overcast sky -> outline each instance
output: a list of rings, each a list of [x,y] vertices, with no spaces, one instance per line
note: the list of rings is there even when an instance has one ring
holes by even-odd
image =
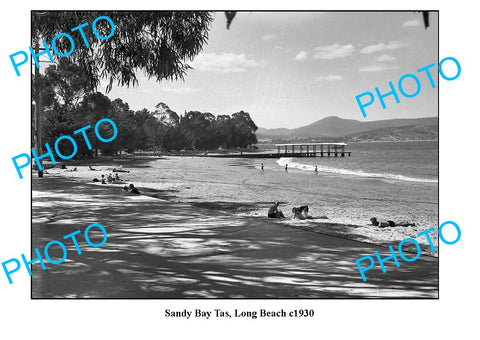
[[[210,32],[208,43],[192,63],[194,69],[189,71],[184,81],[163,81],[158,83],[139,74],[140,86],[133,88],[115,88],[107,95],[112,99],[119,97],[129,103],[131,109],[138,110],[144,108],[152,110],[157,103],[164,102],[179,114],[192,110],[222,114],[231,114],[241,110],[249,112],[258,126],[269,128],[284,127],[293,128],[309,124],[331,115],[364,121],[396,118],[410,118],[438,116],[437,89],[432,89],[424,73],[418,74],[416,70],[422,67],[438,61],[438,13],[430,13],[431,26],[425,30],[421,13],[411,12],[290,12],[238,13],[228,31],[224,12],[216,13]],[[373,105],[366,108],[367,118],[363,118],[355,99],[356,95],[368,91],[374,92],[376,85],[385,93],[389,90],[388,81],[398,84],[399,77],[407,73],[417,74],[422,82],[421,92],[414,98],[405,98],[399,93],[401,102],[397,104],[392,96],[386,98],[387,109],[383,110],[377,99]],[[414,81],[410,79],[405,81],[405,91],[415,92]],[[437,67],[431,69],[437,85]]]

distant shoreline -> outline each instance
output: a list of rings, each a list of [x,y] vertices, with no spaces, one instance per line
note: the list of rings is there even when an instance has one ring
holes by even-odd
[[[370,143],[387,142],[409,142],[437,142],[440,140],[436,139],[430,140],[431,139],[427,140],[380,140],[362,141],[351,141],[346,143]]]
[[[161,153],[156,153],[143,151],[134,153],[127,153],[116,155],[101,155],[90,158],[85,158],[73,159],[65,161],[58,161],[55,166],[48,162],[41,162],[45,169],[60,167],[63,163],[67,166],[100,165],[114,161],[121,164],[123,166],[131,166],[131,162],[142,163],[151,161],[154,159],[161,159],[165,157],[220,157],[223,155],[233,158],[237,157],[242,159],[245,154],[251,154],[264,153],[269,150],[277,152],[273,149],[265,149],[259,148],[257,149],[246,149],[238,150],[232,149],[214,150],[180,151],[176,151]],[[347,144],[385,143],[425,142],[438,142],[438,140],[410,140],[388,141],[378,141],[355,141],[347,142]],[[273,144],[277,144],[272,142],[256,143],[260,146]],[[36,167],[31,170],[36,172]],[[244,155],[239,154],[244,152]]]
[[[348,141],[344,141],[344,143],[362,143],[391,142],[436,142],[440,141],[438,139],[434,139],[418,140],[412,139],[414,140],[370,140]],[[278,144],[281,142],[274,142],[270,140],[271,141],[265,142],[261,141],[255,145],[274,144]],[[315,142],[302,142],[294,140],[289,140],[290,142],[307,143],[317,143]]]

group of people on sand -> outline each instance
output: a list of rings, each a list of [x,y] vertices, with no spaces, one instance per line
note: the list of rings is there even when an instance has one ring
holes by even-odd
[[[298,207],[294,207],[292,208],[293,218],[296,219],[302,219],[300,220],[309,219],[313,219],[313,218],[309,213],[309,207],[306,205]],[[277,200],[269,209],[267,214],[268,218],[285,218],[285,216],[282,211],[278,208],[280,204]],[[327,218],[326,216],[322,216],[321,218]]]
[[[133,186],[135,185],[131,184],[127,187],[128,186],[124,186],[123,189],[125,191],[129,191],[130,193],[139,194],[140,194],[139,190],[135,187]]]
[[[112,176],[111,172],[106,179],[104,174],[101,175],[101,180],[95,178],[91,181],[96,182],[101,182],[101,184],[120,184],[125,182],[121,180],[118,174],[115,174],[115,176]]]
[[[407,221],[401,221],[395,222],[391,220],[379,220],[375,217],[372,217],[370,220],[372,226],[383,228],[388,227],[401,227],[416,226],[416,223]],[[298,207],[293,207],[292,210],[293,214],[293,218],[302,220],[315,218],[309,215],[309,207],[306,205]],[[278,208],[280,204],[277,200],[268,210],[267,214],[268,218],[286,218],[282,211]],[[327,219],[327,216],[316,217],[322,219]]]
[[[96,182],[101,182],[101,184],[121,184],[125,183],[124,181],[119,178],[118,172],[128,172],[126,173],[130,172],[126,170],[113,168],[113,172],[115,172],[115,176],[113,176],[111,172],[106,179],[104,174],[101,175],[101,180],[97,179],[99,178],[95,178],[91,181]],[[140,194],[139,190],[132,184],[129,184],[129,186],[124,185],[123,189],[124,191],[128,191],[135,194]],[[89,166],[89,170],[93,171],[97,171],[91,166]]]

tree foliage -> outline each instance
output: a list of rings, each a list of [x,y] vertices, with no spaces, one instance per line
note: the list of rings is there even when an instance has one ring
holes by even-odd
[[[39,76],[39,81],[44,85],[41,91],[44,99],[43,130],[43,140],[52,146],[59,136],[69,135],[76,139],[78,147],[77,154],[81,157],[90,157],[99,153],[110,154],[126,151],[143,150],[165,151],[176,150],[211,150],[219,148],[245,148],[258,142],[255,135],[257,127],[247,112],[241,111],[230,115],[220,115],[216,117],[209,112],[190,111],[180,116],[165,103],[159,101],[153,113],[145,109],[134,112],[127,103],[119,98],[112,100],[101,92],[85,91],[86,77],[82,70],[77,68],[69,61],[62,61],[57,65],[48,67],[44,75]],[[114,141],[107,143],[99,142],[95,135],[94,126],[101,118],[111,118],[118,127],[118,134]],[[86,132],[93,149],[88,149],[81,134],[73,135],[73,131],[88,125],[92,126]],[[62,155],[69,155],[73,151],[71,143],[66,142],[59,145]],[[100,127],[100,135],[110,137],[113,132],[108,125]]]
[[[241,111],[230,116],[190,111],[180,116],[161,101],[152,113],[145,109],[134,112],[127,103],[118,98],[112,101],[106,95],[95,91],[101,79],[108,79],[107,93],[115,82],[121,86],[137,85],[137,73],[142,70],[149,78],[177,80],[183,78],[190,67],[188,63],[200,52],[208,37],[208,32],[213,16],[207,12],[44,12],[32,11],[32,47],[44,40],[51,46],[52,38],[62,32],[69,33],[74,40],[75,48],[70,56],[57,58],[56,63],[47,67],[44,74],[37,73],[32,82],[32,97],[42,110],[43,140],[52,146],[59,136],[69,135],[77,140],[78,156],[91,157],[100,150],[103,155],[125,151],[144,150],[197,150],[223,148],[246,147],[256,143],[255,132],[257,128],[248,113]],[[101,118],[110,118],[116,123],[119,133],[112,143],[100,143],[94,135],[94,126]],[[115,23],[115,33],[107,42],[94,36],[91,25],[98,16],[108,16]],[[112,31],[108,21],[100,20],[95,27],[101,36],[106,36]],[[93,149],[88,149],[81,134],[73,135],[73,131],[88,125],[92,126],[86,132]],[[71,49],[69,39],[59,38],[56,42],[57,49],[64,53]],[[69,30],[85,23],[89,24],[82,29],[90,46],[86,47],[81,33]],[[67,142],[59,145],[62,155],[72,154],[72,146]],[[111,136],[111,128],[104,126],[99,130],[102,136]]]
[[[190,67],[188,63],[201,51],[208,38],[208,33],[213,17],[209,12],[192,12],[150,11],[146,12],[128,11],[124,12],[112,11],[67,11],[44,12],[32,11],[32,46],[44,40],[50,45],[54,37],[59,33],[67,33],[71,35],[75,44],[75,49],[70,56],[57,59],[67,59],[83,68],[91,82],[91,87],[97,87],[101,79],[108,79],[107,93],[115,82],[122,86],[136,85],[138,82],[136,72],[143,71],[149,78],[153,77],[158,81],[165,79],[175,80],[183,78]],[[91,26],[94,20],[100,16],[108,16],[114,22],[115,28],[114,35],[106,41],[101,40],[94,35]],[[100,36],[108,36],[111,28],[107,20],[98,20],[96,28]],[[71,46],[68,38],[58,38],[55,44],[60,52],[65,53],[70,50]],[[86,47],[82,36],[79,31],[73,32],[69,30],[85,23],[90,24],[82,29],[90,46]]]

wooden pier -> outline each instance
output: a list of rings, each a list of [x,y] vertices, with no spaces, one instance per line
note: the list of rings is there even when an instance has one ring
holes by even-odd
[[[275,146],[277,149],[277,154],[281,157],[317,157],[318,155],[321,157],[327,156],[328,157],[332,156],[336,157],[340,156],[343,157],[346,155],[351,156],[351,151],[345,151],[346,143],[300,143],[298,144],[276,144]]]
[[[351,151],[345,151],[346,143],[300,143],[298,144],[274,144],[278,152],[246,152],[222,154],[209,153],[205,153],[201,155],[191,155],[193,156],[208,157],[231,158],[270,158],[293,157],[338,157],[343,157],[346,155],[351,156]]]

